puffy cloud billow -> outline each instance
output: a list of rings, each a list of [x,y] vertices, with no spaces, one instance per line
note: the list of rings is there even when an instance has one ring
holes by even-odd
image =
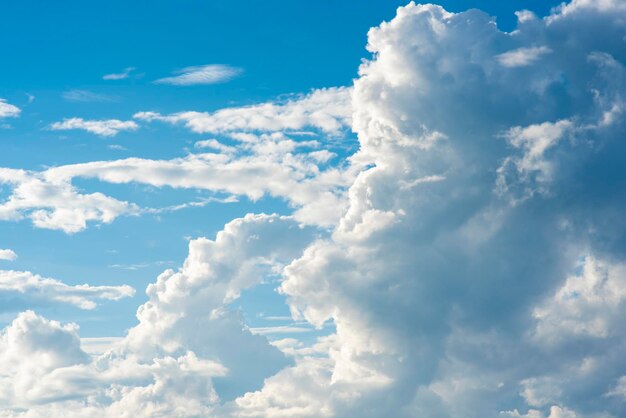
[[[522,417],[535,418],[626,416],[626,334],[624,329],[626,256],[626,157],[624,103],[626,76],[626,8],[621,0],[573,0],[543,19],[522,11],[515,32],[500,32],[491,17],[477,10],[454,14],[434,5],[409,5],[399,9],[396,17],[368,32],[368,48],[374,57],[362,65],[352,91],[352,125],[361,147],[352,160],[363,168],[348,190],[346,209],[329,236],[298,225],[297,219],[255,214],[230,222],[215,240],[192,240],[188,258],[180,271],[166,271],[148,289],[149,301],[138,310],[139,323],[113,351],[91,361],[78,352],[70,360],[54,351],[36,366],[13,362],[0,386],[6,416],[37,416],[376,417]],[[252,334],[229,306],[241,293],[277,271],[284,277],[280,287],[295,317],[319,327],[332,322],[337,330],[305,348],[294,339],[269,344],[264,337]],[[0,361],[14,351],[14,335],[33,333],[32,342],[53,351],[61,346],[80,351],[75,329],[25,313],[6,329],[0,342]],[[31,372],[28,367],[38,367],[36,384],[17,385]]]

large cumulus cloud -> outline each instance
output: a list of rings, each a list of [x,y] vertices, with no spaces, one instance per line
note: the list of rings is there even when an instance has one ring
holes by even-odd
[[[202,238],[190,241],[188,257],[180,270],[165,270],[147,290],[148,301],[139,308],[137,314],[138,324],[107,353],[91,359],[80,347],[76,326],[46,320],[32,312],[21,314],[0,336],[0,364],[14,364],[0,372],[0,404],[6,416],[47,417],[89,416],[98,417],[212,416],[220,402],[232,399],[262,387],[264,380],[290,364],[291,360],[262,336],[253,334],[244,324],[240,315],[227,307],[245,290],[280,272],[285,264],[291,263],[314,238],[314,230],[299,225],[293,218],[271,215],[249,215],[227,224],[214,240]]]
[[[393,20],[370,31],[368,48],[375,58],[362,66],[354,88],[354,126],[362,146],[356,158],[370,161],[374,167],[360,175],[351,188],[349,208],[329,240],[318,241],[287,268],[282,290],[289,298],[293,311],[317,325],[333,320],[337,327],[336,341],[328,354],[333,361],[323,397],[329,416],[448,416],[452,417],[531,416],[619,416],[625,413],[620,383],[626,367],[622,359],[624,342],[619,321],[623,296],[620,287],[624,256],[624,120],[624,8],[620,2],[578,2],[562,7],[543,20],[521,11],[517,31],[501,33],[491,18],[478,10],[452,15],[438,6],[409,4]],[[261,407],[240,399],[241,416],[282,416]],[[277,399],[274,380],[284,379],[287,370],[269,382],[257,398]]]

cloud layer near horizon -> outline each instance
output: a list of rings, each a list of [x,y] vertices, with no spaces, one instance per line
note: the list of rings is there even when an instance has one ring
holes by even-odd
[[[0,337],[0,398],[7,417],[101,416],[105,417],[198,416],[225,417],[447,417],[452,418],[517,417],[535,418],[614,417],[626,415],[626,334],[623,326],[626,264],[626,220],[622,212],[626,202],[626,124],[624,119],[626,8],[621,1],[574,0],[543,19],[521,12],[517,31],[501,33],[491,18],[477,10],[454,14],[434,5],[410,5],[399,9],[396,18],[368,32],[368,48],[374,59],[362,64],[351,94],[352,124],[360,143],[347,193],[335,193],[342,214],[330,218],[331,234],[320,234],[297,218],[254,214],[231,221],[215,239],[192,239],[187,260],[179,271],[167,270],[147,289],[149,300],[138,309],[138,323],[114,350],[92,361],[80,348],[76,326],[49,321],[31,312],[22,313]],[[284,278],[279,289],[286,296],[293,315],[319,328],[331,322],[337,331],[306,347],[291,339],[269,344],[263,336],[253,334],[229,306],[245,290],[278,273]],[[132,163],[133,181],[172,184],[171,176],[145,176],[137,171],[140,160],[60,167],[37,174],[22,172],[17,189],[36,181],[71,189],[71,177],[88,176],[123,182],[115,166]],[[315,198],[297,200],[285,193],[303,211],[314,206]],[[16,354],[19,346],[36,355],[33,362]],[[295,184],[305,183],[309,177],[295,175]]]

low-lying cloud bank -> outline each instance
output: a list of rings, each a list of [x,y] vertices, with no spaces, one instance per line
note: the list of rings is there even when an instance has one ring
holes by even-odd
[[[375,57],[362,65],[352,93],[352,126],[362,146],[354,160],[372,167],[360,172],[348,190],[346,210],[329,237],[320,237],[294,219],[257,214],[230,222],[215,240],[194,239],[182,270],[164,272],[148,290],[149,301],[138,310],[139,323],[114,350],[92,361],[82,352],[76,329],[24,312],[0,337],[0,374],[0,397],[6,416],[215,417],[618,417],[626,415],[626,331],[621,324],[625,314],[626,234],[626,156],[624,108],[626,45],[626,6],[619,0],[575,0],[542,19],[521,11],[517,31],[503,34],[488,16],[477,10],[452,15],[438,6],[409,4],[393,20],[370,30],[368,48]],[[285,277],[279,290],[287,296],[293,315],[319,327],[332,321],[337,331],[306,348],[289,339],[270,345],[262,336],[252,334],[228,306],[245,290],[276,271]],[[17,347],[29,348],[22,356]]]

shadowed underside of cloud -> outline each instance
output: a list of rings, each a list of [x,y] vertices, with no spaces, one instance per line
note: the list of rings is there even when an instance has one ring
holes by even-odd
[[[396,18],[368,32],[368,49],[374,57],[362,65],[352,93],[352,129],[358,134],[360,149],[352,159],[360,170],[346,194],[346,207],[329,236],[320,237],[291,218],[254,214],[227,224],[214,240],[192,240],[188,258],[180,271],[166,270],[147,290],[149,301],[138,310],[139,321],[117,348],[91,362],[79,353],[70,360],[59,352],[80,349],[75,329],[28,314],[20,315],[3,333],[32,339],[33,350],[48,353],[39,361],[13,360],[17,338],[0,339],[0,361],[14,362],[0,381],[7,416],[92,416],[125,417],[178,416],[253,417],[447,417],[451,418],[524,417],[529,418],[616,417],[625,416],[626,347],[624,285],[626,270],[626,192],[626,124],[624,119],[626,8],[621,1],[574,0],[543,19],[521,12],[517,31],[501,33],[491,18],[478,10],[452,14],[435,5],[410,5],[399,9]],[[244,328],[241,318],[229,306],[241,293],[277,271],[283,275],[280,290],[288,299],[293,316],[318,327],[332,321],[337,331],[305,347],[287,339],[273,344]],[[46,174],[48,179],[72,178],[73,167]]]

